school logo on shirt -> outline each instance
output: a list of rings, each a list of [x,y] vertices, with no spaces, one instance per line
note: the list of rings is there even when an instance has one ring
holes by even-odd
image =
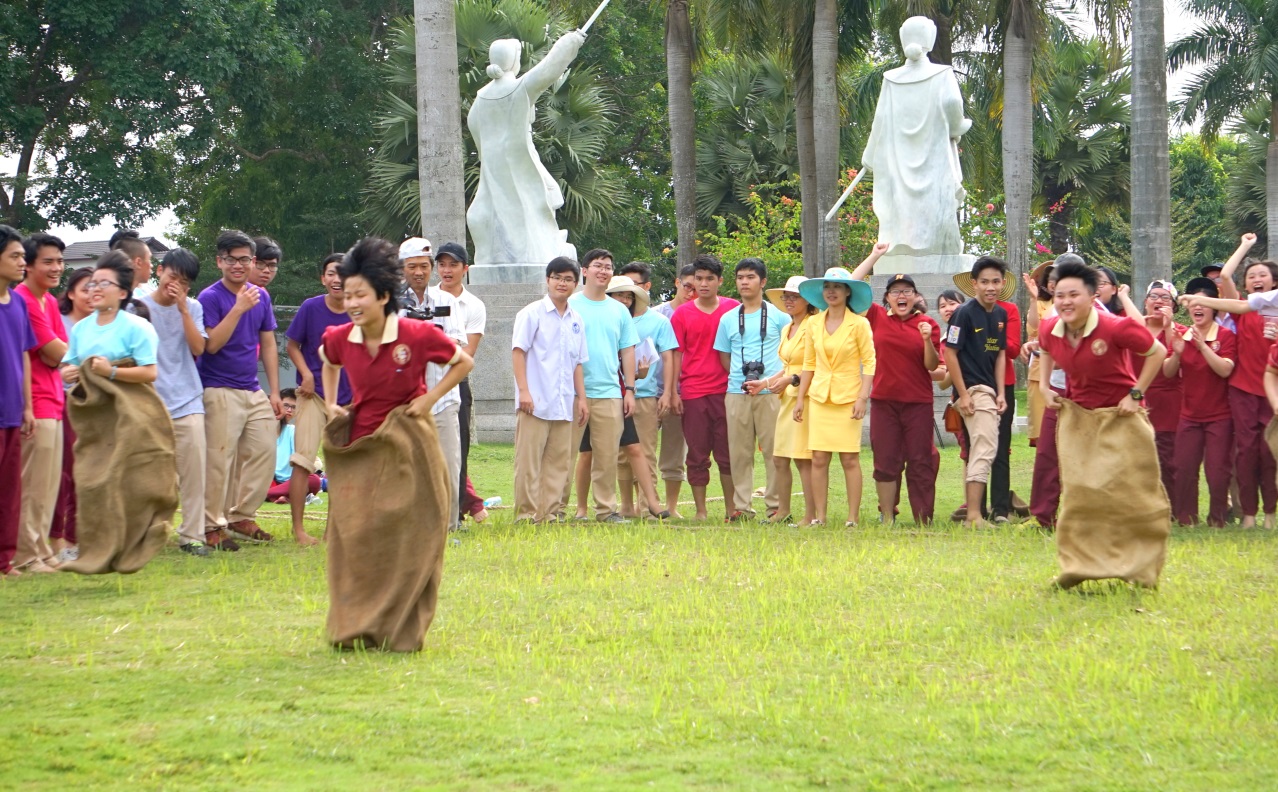
[[[1214,341],[1210,343],[1210,348],[1215,352],[1219,352],[1220,346],[1220,341]]]
[[[1095,356],[1102,356],[1106,354],[1108,350],[1108,344],[1102,339],[1096,339],[1091,345],[1091,350]]]
[[[998,329],[1000,332],[1004,331],[1005,327],[1005,323],[1000,321],[999,323],[998,321]]]
[[[399,366],[404,366],[411,360],[411,350],[406,344],[398,344],[393,350],[392,355],[392,359],[395,364]]]
[[[952,344],[956,344],[959,342],[960,334],[960,328],[956,325],[948,327],[947,341]]]
[[[574,334],[580,334],[580,324],[577,322],[573,322],[571,327]]]

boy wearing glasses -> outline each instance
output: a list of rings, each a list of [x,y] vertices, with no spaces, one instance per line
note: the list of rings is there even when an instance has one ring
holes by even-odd
[[[255,259],[255,243],[242,231],[224,230],[217,239],[217,265],[223,277],[201,293],[198,299],[203,309],[208,342],[198,364],[204,388],[206,443],[205,542],[215,550],[239,550],[228,532],[249,541],[268,542],[273,538],[255,523],[256,510],[265,500],[273,472],[276,420],[283,415],[279,394],[276,322],[269,293],[247,281]],[[259,356],[265,370],[270,395],[263,393],[256,374]],[[233,488],[231,472],[238,467],[239,474]]]
[[[255,259],[249,274],[249,282],[263,290],[267,289],[277,276],[282,257],[282,249],[273,239],[263,236],[253,238],[255,249]]]
[[[182,247],[167,252],[157,268],[159,285],[141,300],[146,306],[158,337],[156,390],[170,415],[174,430],[177,471],[183,521],[179,530],[180,549],[193,556],[206,557],[209,553],[205,541],[205,479],[207,456],[204,399],[204,389],[195,359],[204,353],[207,340],[202,303],[189,297],[189,288],[199,275],[199,262],[194,254]]]
[[[517,391],[515,449],[515,521],[541,522],[554,519],[557,501],[570,479],[574,426],[585,427],[589,417],[582,363],[589,359],[584,322],[568,302],[579,280],[579,269],[573,260],[560,256],[546,265],[547,296],[521,309],[513,322],[512,365]]]

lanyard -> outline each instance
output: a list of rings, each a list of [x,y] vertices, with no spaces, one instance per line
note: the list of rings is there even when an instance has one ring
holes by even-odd
[[[760,360],[762,360],[764,353],[764,343],[767,333],[767,303],[766,301],[761,305],[760,318]],[[739,334],[742,340],[742,361],[744,364],[745,352],[744,344],[745,318],[745,306],[742,305],[739,312]]]

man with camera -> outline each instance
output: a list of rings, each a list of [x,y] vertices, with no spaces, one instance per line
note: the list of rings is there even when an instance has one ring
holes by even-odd
[[[405,287],[399,298],[402,316],[433,323],[464,350],[468,342],[465,326],[455,316],[456,298],[438,288],[428,286],[435,265],[430,241],[420,237],[404,240],[399,249],[399,258],[404,270]],[[459,485],[461,465],[461,446],[459,417],[461,398],[458,389],[453,388],[443,395],[432,408],[442,452],[449,468],[450,500],[449,531],[456,530],[459,524]],[[426,378],[428,389],[434,389],[447,373],[450,366],[428,363]]]
[[[752,503],[754,483],[753,476],[756,445],[763,451],[766,481],[764,500],[769,519],[777,517],[778,497],[775,486],[772,456],[775,430],[780,401],[767,391],[752,396],[744,387],[744,383],[772,378],[784,368],[777,353],[783,332],[790,319],[782,310],[770,309],[764,298],[767,276],[766,265],[758,257],[740,260],[735,269],[735,281],[742,304],[725,313],[720,319],[714,345],[728,374],[728,381],[725,405],[730,463],[733,476],[735,508],[727,508],[730,518],[747,519],[755,515]]]

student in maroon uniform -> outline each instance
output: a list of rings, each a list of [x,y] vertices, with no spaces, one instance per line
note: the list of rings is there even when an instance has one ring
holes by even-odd
[[[1181,418],[1182,378],[1175,375],[1155,376],[1146,394],[1145,406],[1155,433],[1162,484],[1170,497],[1174,491],[1175,469],[1175,444]],[[1126,285],[1121,286],[1119,294],[1126,316],[1141,319],[1152,335],[1164,345],[1170,359],[1175,340],[1183,336],[1189,329],[1173,320],[1173,313],[1178,295],[1174,285],[1168,281],[1153,280],[1147,290],[1143,312],[1130,300],[1130,291]],[[1143,362],[1134,356],[1131,362],[1133,371],[1138,371]]]
[[[1180,524],[1192,525],[1198,522],[1199,467],[1204,464],[1209,490],[1208,525],[1221,528],[1227,519],[1233,433],[1228,397],[1228,380],[1233,371],[1237,347],[1234,333],[1216,323],[1216,310],[1194,305],[1189,311],[1193,324],[1192,328],[1172,338],[1172,352],[1162,367],[1167,378],[1177,378],[1184,384],[1176,439],[1174,486],[1171,490],[1173,514]],[[1195,278],[1186,285],[1186,293],[1217,297],[1217,285],[1208,278]]]

